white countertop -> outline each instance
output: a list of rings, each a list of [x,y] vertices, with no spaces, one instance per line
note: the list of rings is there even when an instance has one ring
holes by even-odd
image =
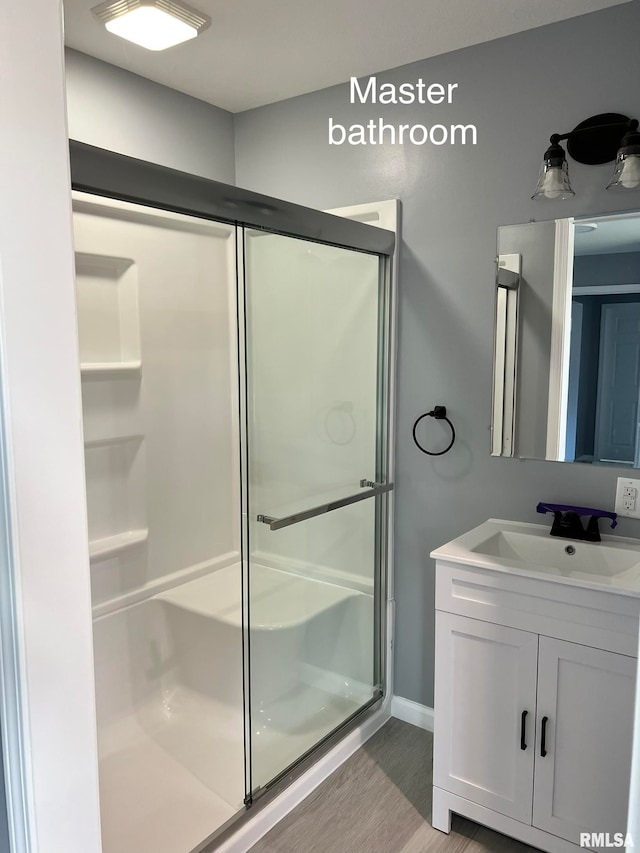
[[[431,557],[437,560],[473,566],[485,569],[529,577],[535,577],[569,585],[606,590],[614,593],[640,597],[640,540],[619,536],[603,535],[600,543],[588,542],[550,535],[550,526],[497,519],[490,519],[431,552]]]

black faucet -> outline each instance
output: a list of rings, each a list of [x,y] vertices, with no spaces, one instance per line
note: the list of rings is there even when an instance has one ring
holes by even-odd
[[[611,519],[611,529],[615,528],[617,524],[617,514],[607,511],[577,506],[545,503],[538,503],[537,512],[543,514],[549,512],[553,513],[554,519],[549,535],[579,540],[595,542],[601,541],[599,526],[599,518],[604,517]],[[589,516],[586,529],[581,519],[582,516]]]

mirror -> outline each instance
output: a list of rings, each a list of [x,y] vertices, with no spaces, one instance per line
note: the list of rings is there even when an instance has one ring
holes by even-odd
[[[492,455],[640,468],[640,211],[620,214],[552,220],[500,227],[498,231],[492,421]]]

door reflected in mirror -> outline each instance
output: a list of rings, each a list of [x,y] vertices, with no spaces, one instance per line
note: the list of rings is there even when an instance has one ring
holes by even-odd
[[[640,211],[578,219],[569,218],[499,227],[498,236],[492,423],[492,455],[640,468]]]

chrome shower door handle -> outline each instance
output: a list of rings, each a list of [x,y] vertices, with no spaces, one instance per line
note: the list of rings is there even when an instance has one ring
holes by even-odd
[[[257,521],[269,525],[270,530],[274,531],[338,509],[351,504],[375,497],[390,491],[394,488],[394,483],[380,483],[362,479],[360,483],[361,489],[367,489],[333,501],[327,502],[303,511],[278,518],[262,514],[257,516]]]

